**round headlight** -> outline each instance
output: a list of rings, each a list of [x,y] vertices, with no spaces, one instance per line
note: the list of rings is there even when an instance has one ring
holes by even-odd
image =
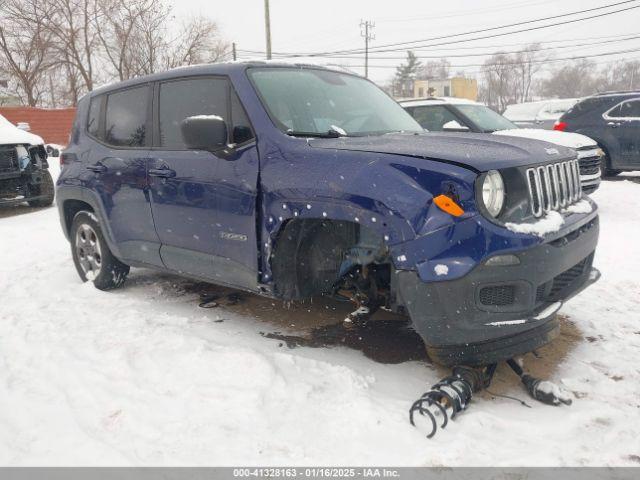
[[[485,176],[482,188],[482,196],[484,204],[487,210],[493,217],[497,217],[501,211],[504,205],[505,195],[504,183],[501,174],[495,170],[491,170]]]

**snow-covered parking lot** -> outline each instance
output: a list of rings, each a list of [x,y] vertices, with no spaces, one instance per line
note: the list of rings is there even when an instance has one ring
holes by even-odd
[[[124,288],[107,294],[79,281],[54,207],[41,210],[18,207],[0,211],[0,465],[340,465],[640,465],[640,182],[640,174],[629,174],[630,178],[604,182],[595,196],[601,212],[601,238],[595,261],[603,279],[563,307],[562,335],[551,345],[524,359],[530,370],[564,385],[575,396],[572,407],[549,407],[530,400],[510,370],[501,367],[490,390],[475,397],[470,408],[430,441],[407,421],[409,404],[448,371],[431,366],[414,348],[411,335],[401,329],[385,328],[381,336],[335,329],[327,343],[341,346],[287,348],[294,343],[262,335],[273,331],[304,337],[313,317],[325,324],[343,318],[326,303],[288,307],[276,302],[244,296],[237,305],[224,300],[219,308],[199,309],[199,295],[207,286],[149,270],[134,269]],[[531,408],[495,394],[524,399]]]

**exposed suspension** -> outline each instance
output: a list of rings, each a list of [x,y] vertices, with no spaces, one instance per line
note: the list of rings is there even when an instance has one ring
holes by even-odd
[[[459,412],[467,408],[474,393],[487,387],[490,383],[496,368],[497,364],[492,364],[483,368],[475,368],[462,366],[454,367],[452,375],[435,384],[431,389],[414,402],[410,409],[410,423],[415,426],[414,417],[416,412],[429,418],[431,423],[431,430],[427,438],[433,437],[437,431],[438,423],[441,428],[446,428],[449,418],[453,419]]]
[[[409,413],[411,424],[415,426],[415,412],[430,419],[431,429],[426,438],[432,438],[437,431],[438,427],[445,428],[449,420],[468,407],[474,393],[489,387],[498,364],[494,363],[485,367],[477,368],[462,366],[454,367],[452,375],[441,380],[412,404]],[[508,359],[507,364],[520,378],[527,391],[531,397],[545,404],[556,406],[563,404],[571,405],[572,401],[568,392],[552,382],[539,379],[524,372],[523,368],[513,359]]]

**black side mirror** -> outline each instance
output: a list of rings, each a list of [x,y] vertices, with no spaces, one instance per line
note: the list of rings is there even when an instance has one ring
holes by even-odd
[[[221,117],[214,115],[200,115],[185,118],[181,124],[181,130],[184,142],[189,149],[213,151],[223,148],[227,145],[228,136],[226,124]]]

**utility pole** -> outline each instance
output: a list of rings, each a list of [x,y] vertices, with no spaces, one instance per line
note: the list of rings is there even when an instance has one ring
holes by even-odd
[[[236,48],[236,44],[234,41],[232,44],[232,57],[235,62],[237,59]]]
[[[269,0],[264,0],[265,16],[265,22],[266,44],[266,58],[270,60],[272,58],[271,49],[271,36],[270,21],[270,17]]]
[[[360,25],[361,31],[361,35],[365,40],[365,78],[368,78],[368,64],[369,42],[375,39],[375,35],[371,32],[375,26],[375,23],[370,21],[371,20],[363,21],[361,19]]]

